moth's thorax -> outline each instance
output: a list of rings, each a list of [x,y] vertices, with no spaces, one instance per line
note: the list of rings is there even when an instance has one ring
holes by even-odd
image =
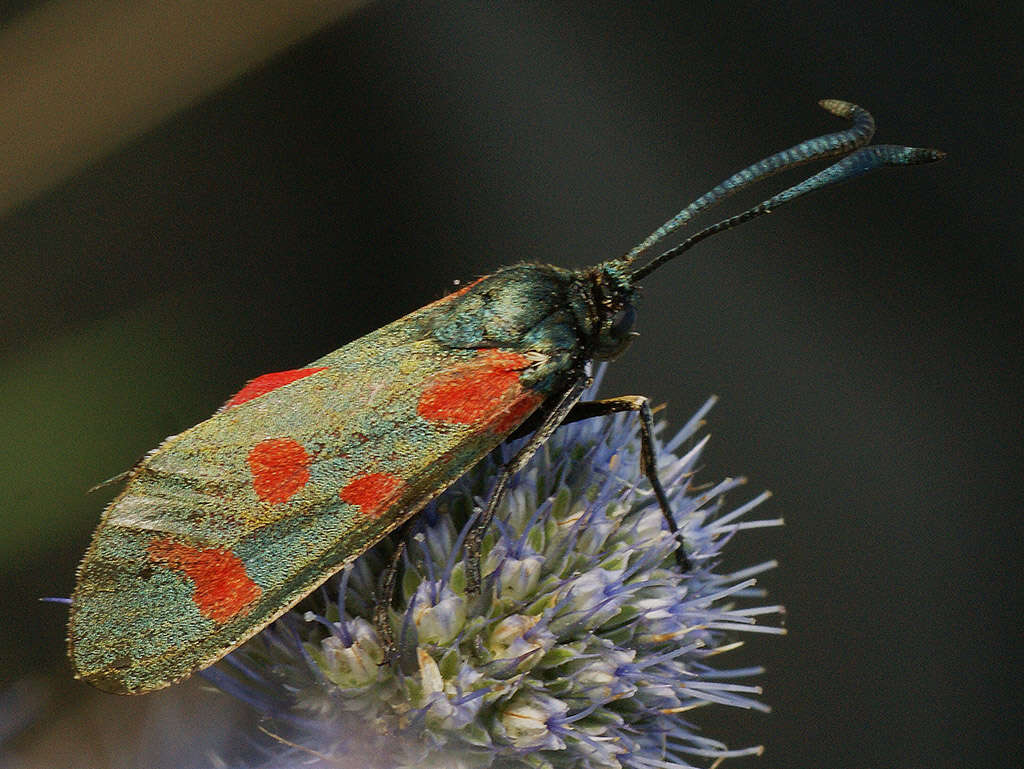
[[[543,352],[566,351],[578,348],[580,343],[572,315],[567,309],[569,289],[576,273],[548,265],[520,264],[505,268],[476,282],[452,301],[439,306],[436,315],[430,320],[432,337],[445,346],[455,348],[503,347]]]
[[[637,293],[627,273],[618,262],[610,261],[591,268],[575,271],[544,264],[521,264],[503,269],[473,284],[453,301],[440,306],[432,322],[431,336],[446,346],[458,348],[505,347],[549,353],[568,353],[575,359],[609,360],[618,356],[632,340]]]
[[[573,283],[571,304],[587,349],[588,357],[597,360],[610,360],[619,356],[628,346],[635,335],[632,331],[635,319],[638,294],[628,275],[616,261],[609,261],[578,273]]]

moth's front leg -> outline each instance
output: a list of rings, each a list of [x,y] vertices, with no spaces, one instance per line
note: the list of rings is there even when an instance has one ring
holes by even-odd
[[[685,552],[684,545],[666,493],[657,473],[653,414],[648,398],[644,396],[629,395],[591,401],[577,402],[565,416],[562,424],[629,411],[638,413],[640,417],[641,449],[641,462],[642,470],[650,483],[669,529],[678,544],[675,554],[677,563],[683,570],[689,570],[690,564]]]

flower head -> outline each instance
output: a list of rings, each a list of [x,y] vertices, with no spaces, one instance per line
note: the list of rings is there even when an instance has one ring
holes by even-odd
[[[461,546],[475,513],[483,506],[499,468],[516,446],[503,446],[422,511],[408,534],[395,601],[389,609],[398,653],[390,660],[374,615],[382,575],[391,560],[396,541],[382,542],[332,579],[307,602],[232,655],[208,677],[266,713],[280,750],[265,766],[315,765],[369,769],[608,769],[703,766],[725,756],[759,753],[759,747],[734,750],[699,733],[682,714],[710,703],[767,711],[757,699],[760,689],[743,681],[760,669],[726,670],[712,664],[717,654],[733,647],[737,631],[784,632],[755,623],[759,616],[781,612],[779,606],[745,606],[757,596],[754,575],[775,565],[772,561],[735,573],[720,572],[720,550],[738,529],[782,523],[778,521],[737,521],[767,497],[765,493],[726,513],[723,495],[743,482],[732,478],[702,489],[693,479],[706,438],[680,456],[675,452],[699,430],[711,401],[658,452],[658,469],[683,536],[690,568],[682,570],[673,555],[677,544],[640,469],[640,445],[636,422],[629,414],[562,426],[513,481],[484,541],[482,557],[483,594],[467,596]]]

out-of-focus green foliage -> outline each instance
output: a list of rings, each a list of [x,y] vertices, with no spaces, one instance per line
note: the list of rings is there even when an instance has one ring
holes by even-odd
[[[95,525],[105,502],[117,488],[116,484],[90,494],[87,489],[126,469],[167,434],[181,429],[203,417],[201,404],[208,396],[209,381],[193,372],[209,367],[216,356],[216,344],[198,345],[197,341],[215,333],[202,312],[183,319],[179,313],[180,297],[165,295],[159,302],[113,316],[24,351],[0,367],[0,504],[3,508],[0,532],[0,557],[9,567],[14,561],[36,559],[48,549],[64,545]]]

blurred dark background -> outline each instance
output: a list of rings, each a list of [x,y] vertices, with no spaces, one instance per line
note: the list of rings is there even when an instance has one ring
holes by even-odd
[[[722,398],[710,417],[706,480],[739,473],[776,492],[768,513],[786,517],[785,529],[748,532],[733,547],[737,566],[773,557],[782,563],[764,582],[788,610],[788,637],[752,639],[742,660],[769,666],[763,682],[773,714],[701,711],[692,718],[733,745],[766,744],[766,757],[736,765],[783,767],[984,767],[1020,765],[1020,542],[1021,155],[1022,12],[926,3],[624,3],[585,1],[545,3],[374,3],[258,61],[214,89],[35,191],[10,200],[0,219],[0,472],[2,600],[0,728],[10,766],[206,766],[206,743],[169,744],[159,731],[205,724],[213,747],[234,718],[225,699],[192,684],[132,700],[99,695],[72,681],[62,645],[66,608],[36,599],[70,594],[78,560],[113,488],[86,495],[88,487],[128,467],[163,438],[200,421],[256,373],[296,367],[447,292],[453,283],[524,258],[578,267],[621,254],[686,203],[732,172],[767,153],[843,125],[814,106],[822,96],[854,100],[879,119],[877,141],[940,147],[951,155],[943,164],[875,174],[808,199],[709,242],[647,281],[638,342],[609,373],[604,392],[649,394],[679,426],[710,392]],[[725,207],[724,215],[767,196],[799,171]],[[0,15],[7,29],[16,28],[28,3]]]

